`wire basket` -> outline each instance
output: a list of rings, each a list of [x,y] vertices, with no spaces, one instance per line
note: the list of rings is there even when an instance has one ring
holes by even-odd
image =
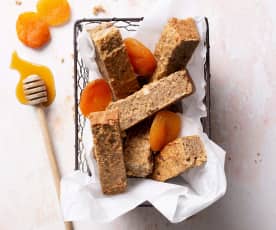
[[[83,139],[84,129],[86,121],[85,117],[81,113],[79,109],[80,96],[82,91],[86,85],[89,81],[89,70],[85,65],[78,52],[77,38],[79,34],[84,28],[88,24],[99,24],[103,22],[113,22],[115,26],[123,30],[130,32],[135,32],[139,26],[143,18],[103,18],[101,19],[85,19],[79,20],[75,23],[74,30],[74,94],[75,100],[74,102],[75,106],[74,110],[75,122],[75,170],[80,170],[83,172],[90,174],[90,172],[86,160],[86,150],[84,146]],[[206,39],[204,43],[206,47],[206,55],[204,67],[204,75],[206,82],[206,96],[204,102],[206,106],[207,112],[207,117],[202,119],[202,123],[204,131],[210,136],[211,135],[210,120],[210,58],[209,54],[210,50],[209,43],[209,29],[208,20],[209,19],[205,18],[206,28]]]

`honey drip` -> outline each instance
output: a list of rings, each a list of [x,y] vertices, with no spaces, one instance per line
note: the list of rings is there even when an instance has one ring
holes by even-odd
[[[56,93],[55,92],[55,88],[54,79],[51,71],[48,67],[31,63],[20,58],[16,52],[15,51],[12,55],[11,63],[10,67],[13,69],[17,70],[20,74],[20,78],[16,88],[16,95],[19,102],[23,104],[27,104],[27,101],[24,94],[23,85],[23,80],[29,76],[32,75],[37,75],[42,79],[44,80],[47,89],[48,97],[48,101],[42,105],[47,106],[51,104],[55,98]]]

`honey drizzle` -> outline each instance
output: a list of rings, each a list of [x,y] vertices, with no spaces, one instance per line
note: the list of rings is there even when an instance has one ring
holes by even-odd
[[[17,52],[12,53],[11,65],[10,63],[10,68],[17,70],[20,74],[20,78],[16,88],[16,95],[19,102],[23,104],[27,104],[27,101],[24,94],[23,85],[23,80],[29,76],[32,75],[36,75],[40,76],[40,78],[44,80],[47,89],[48,97],[48,101],[43,105],[47,106],[51,104],[55,98],[56,92],[55,93],[55,88],[54,79],[51,71],[48,67],[31,63],[22,59],[18,56]]]

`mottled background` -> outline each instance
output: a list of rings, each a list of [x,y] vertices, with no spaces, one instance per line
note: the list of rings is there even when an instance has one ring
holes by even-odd
[[[230,1],[212,0],[184,0],[191,15],[205,15],[209,18],[210,26],[212,85],[212,138],[227,150],[226,169],[228,188],[226,195],[214,205],[184,223],[173,225],[167,222],[158,212],[151,208],[138,208],[110,224],[102,225],[86,222],[76,223],[76,229],[131,229],[135,230],[146,229],[186,229],[207,230],[220,229],[229,230],[276,229],[276,155],[276,67],[276,2],[272,0],[234,0]],[[8,69],[11,53],[15,48],[23,58],[49,66],[54,73],[57,87],[57,99],[48,113],[56,150],[63,174],[69,173],[74,167],[73,103],[72,25],[74,20],[86,16],[92,17],[93,6],[100,4],[106,9],[106,13],[98,16],[142,16],[154,6],[155,1],[138,0],[120,1],[112,1],[70,0],[73,11],[73,20],[66,27],[52,29],[52,43],[41,52],[29,50],[18,42],[15,33],[15,21],[19,12],[35,9],[36,0],[21,0],[19,5],[15,0],[6,0],[1,3],[0,14],[1,41],[0,46],[0,78],[2,82],[0,86],[1,117],[0,122],[1,131],[0,144],[0,179],[1,183],[0,202],[0,229],[38,229],[49,230],[62,229],[63,225],[43,144],[35,112],[30,108],[21,105],[16,101],[14,91],[18,77],[17,73]]]

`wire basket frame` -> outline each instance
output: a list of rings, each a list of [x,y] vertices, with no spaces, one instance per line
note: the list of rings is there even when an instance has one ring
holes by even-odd
[[[82,91],[85,87],[89,81],[89,70],[85,65],[78,52],[78,48],[77,40],[79,33],[83,31],[84,27],[89,24],[99,24],[103,22],[112,22],[114,25],[122,30],[131,31],[136,31],[139,25],[143,18],[103,18],[99,19],[84,19],[76,21],[74,28],[74,100],[75,132],[75,170],[79,170],[90,175],[90,173],[86,159],[86,150],[83,141],[84,128],[86,123],[86,119],[81,113],[79,108],[80,96]],[[206,54],[204,68],[204,77],[206,81],[206,95],[204,101],[207,111],[207,117],[201,119],[202,123],[205,134],[206,132],[209,136],[211,135],[210,116],[211,116],[210,109],[210,57],[209,34],[209,27],[208,20],[209,19],[205,18],[206,28],[206,39],[204,43],[206,47]]]

